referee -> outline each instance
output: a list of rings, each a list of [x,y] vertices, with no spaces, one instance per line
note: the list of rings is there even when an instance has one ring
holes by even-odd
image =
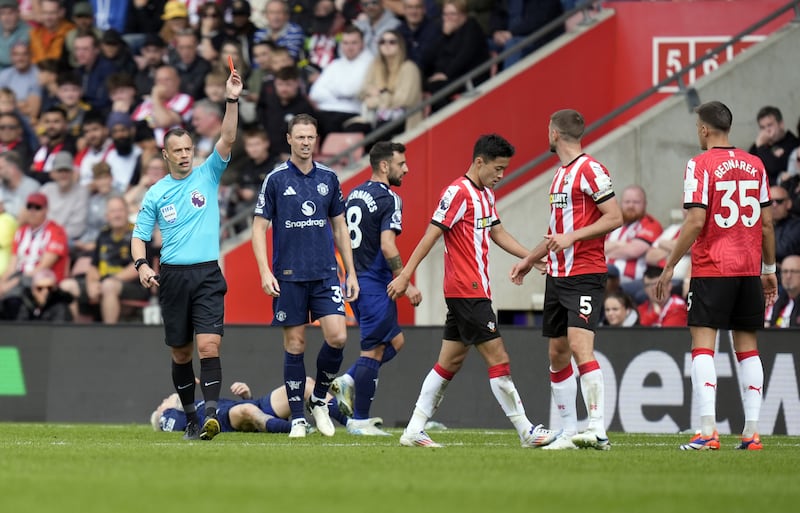
[[[217,196],[221,177],[230,159],[231,148],[236,136],[238,120],[238,100],[243,88],[241,76],[233,69],[226,83],[226,109],[219,140],[210,156],[198,167],[192,168],[194,146],[190,134],[182,128],[173,128],[165,134],[162,154],[170,173],[152,186],[143,200],[131,241],[131,251],[142,287],[158,286],[165,329],[165,342],[171,348],[173,382],[187,416],[187,423],[184,438],[210,440],[221,431],[216,411],[221,388],[222,373],[219,352],[223,331],[224,301],[227,285],[218,265],[220,217]],[[161,274],[157,275],[146,260],[145,243],[150,240],[156,224],[162,233]],[[200,362],[200,385],[205,403],[205,423],[200,426],[195,405],[195,377],[192,363],[195,335]]]

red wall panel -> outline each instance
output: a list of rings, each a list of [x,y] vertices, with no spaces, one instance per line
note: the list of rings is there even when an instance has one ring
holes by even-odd
[[[401,254],[407,259],[425,230],[441,190],[469,167],[473,142],[480,134],[496,132],[509,139],[517,148],[509,173],[547,150],[546,128],[550,113],[560,108],[578,109],[590,124],[654,85],[665,72],[669,57],[688,64],[687,58],[713,46],[785,4],[785,0],[734,0],[728,1],[666,2],[606,2],[607,6],[615,10],[615,15],[598,24],[506,83],[484,95],[408,143],[409,173],[399,191],[404,201],[404,233],[397,239]],[[271,302],[261,291],[257,271],[250,244],[246,243],[225,255],[225,272],[230,287],[226,300],[226,320],[230,323],[262,323],[271,321]],[[602,136],[664,98],[668,92],[654,97],[586,139],[587,143]],[[502,192],[508,192],[531,178],[552,168],[556,159],[551,159],[518,182],[510,184]],[[364,170],[342,184],[345,194],[369,177],[369,170]],[[399,304],[402,324],[413,324],[413,309],[405,298]],[[756,34],[768,34],[790,21],[793,14],[788,13]],[[737,50],[719,60],[724,62],[753,42],[737,44]]]

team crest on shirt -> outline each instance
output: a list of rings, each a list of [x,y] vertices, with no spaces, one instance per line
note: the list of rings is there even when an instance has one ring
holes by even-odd
[[[194,190],[191,194],[191,202],[192,206],[199,209],[204,207],[206,204],[206,197],[198,190]]]
[[[170,204],[160,208],[160,213],[161,211],[162,216],[167,223],[174,223],[177,219],[177,212],[174,204]]]
[[[323,183],[319,183],[317,186],[317,190],[320,195],[325,196],[330,192],[329,189],[327,185]]]

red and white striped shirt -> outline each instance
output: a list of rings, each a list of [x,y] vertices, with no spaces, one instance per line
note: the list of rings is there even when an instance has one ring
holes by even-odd
[[[761,272],[762,246],[761,210],[769,205],[770,199],[769,183],[763,163],[759,158],[739,149],[731,148],[713,148],[688,161],[684,182],[684,208],[698,207],[707,208],[705,223],[692,247],[691,277],[759,276]]]
[[[614,197],[614,193],[610,176],[606,168],[592,157],[587,154],[582,154],[566,166],[562,166],[556,171],[550,189],[550,201],[551,213],[548,234],[561,234],[573,232],[598,220],[602,215],[597,204]],[[605,260],[603,236],[594,239],[576,242],[570,247],[559,253],[548,252],[548,273],[554,277],[560,277],[607,272]]]
[[[491,298],[488,257],[491,227],[500,223],[496,210],[494,194],[490,188],[480,188],[465,176],[456,180],[443,191],[439,204],[432,217],[432,223],[445,230],[444,237],[445,249],[444,296],[448,298]]]
[[[16,271],[31,275],[42,257],[47,252],[56,254],[60,257],[52,268],[58,281],[64,279],[69,252],[66,233],[62,227],[53,221],[47,220],[37,228],[33,228],[28,224],[24,225],[17,230],[15,234],[12,251],[17,256]]]
[[[639,239],[644,241],[651,245],[655,242],[662,233],[663,229],[659,221],[658,221],[647,213],[643,218],[629,224],[621,226],[609,233],[606,240],[611,241],[618,241],[629,242],[635,239]],[[647,266],[644,253],[640,257],[628,259],[619,258],[615,259],[609,259],[607,263],[615,266],[619,270],[623,281],[639,280],[643,278],[645,270]]]
[[[150,126],[154,131],[156,143],[159,147],[163,147],[163,138],[168,129],[153,126],[153,104],[152,99],[147,98],[136,108],[131,116],[132,121],[139,121],[146,120]],[[165,103],[165,107],[179,114],[184,124],[191,122],[194,99],[189,95],[184,93],[178,93]]]

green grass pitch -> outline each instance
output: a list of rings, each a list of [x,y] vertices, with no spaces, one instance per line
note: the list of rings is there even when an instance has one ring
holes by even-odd
[[[118,513],[133,512],[237,513],[246,512],[328,513],[385,512],[629,512],[778,513],[799,511],[800,497],[797,470],[800,459],[800,437],[764,437],[764,452],[734,451],[738,436],[721,436],[721,451],[683,452],[676,447],[689,438],[685,435],[647,435],[611,433],[612,451],[546,451],[521,448],[512,430],[451,430],[430,433],[435,440],[447,446],[441,449],[404,448],[398,445],[399,430],[392,430],[393,438],[352,437],[339,427],[333,439],[314,434],[303,440],[290,440],[284,435],[223,433],[211,442],[186,442],[176,433],[157,433],[143,425],[85,425],[0,423],[0,512]]]

